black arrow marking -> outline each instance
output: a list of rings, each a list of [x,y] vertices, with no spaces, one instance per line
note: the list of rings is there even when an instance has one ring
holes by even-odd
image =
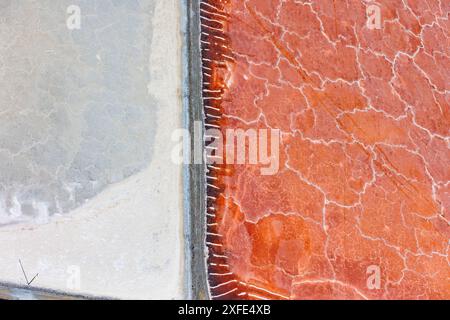
[[[28,281],[28,279],[22,264],[21,260],[19,258],[19,263],[24,276],[28,286],[34,281],[39,274],[38,272],[36,275],[30,280],[32,281]]]

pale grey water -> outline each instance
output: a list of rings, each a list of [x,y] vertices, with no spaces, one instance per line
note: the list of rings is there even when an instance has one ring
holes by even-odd
[[[118,182],[148,166],[151,160],[157,106],[147,88],[150,78],[148,67],[152,30],[153,0],[88,0],[84,1],[48,0],[0,0],[0,224],[8,223],[70,211],[97,194],[110,184]],[[71,5],[78,5],[81,10],[81,30],[69,30],[66,25],[67,9]]]

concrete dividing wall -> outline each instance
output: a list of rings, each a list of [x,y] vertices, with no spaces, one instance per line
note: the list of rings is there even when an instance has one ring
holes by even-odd
[[[118,298],[165,299],[186,297],[183,237],[183,167],[171,161],[171,136],[174,129],[182,126],[182,64],[181,3],[175,0],[109,1],[73,1],[59,0],[21,1],[2,1],[0,5],[0,182],[0,283],[28,287],[19,260],[29,281],[38,274],[29,287],[56,290],[64,293]]]

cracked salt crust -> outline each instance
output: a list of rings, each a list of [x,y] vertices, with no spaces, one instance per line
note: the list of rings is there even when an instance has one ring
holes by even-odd
[[[369,30],[366,25],[366,0],[335,1],[252,0],[240,1],[201,0],[205,68],[203,77],[206,88],[204,98],[216,90],[214,100],[204,106],[209,124],[219,126],[224,133],[228,129],[279,128],[282,132],[279,172],[273,176],[260,176],[258,166],[209,165],[208,177],[214,174],[214,186],[208,189],[207,222],[208,269],[211,297],[219,299],[244,298],[293,299],[449,299],[450,266],[448,253],[450,248],[449,193],[450,170],[448,82],[448,4],[442,1],[408,0],[378,1],[382,18],[381,29]],[[378,270],[379,285],[370,286],[370,270]],[[233,67],[223,68],[224,48],[231,57]],[[234,82],[223,87],[223,79],[233,76]]]

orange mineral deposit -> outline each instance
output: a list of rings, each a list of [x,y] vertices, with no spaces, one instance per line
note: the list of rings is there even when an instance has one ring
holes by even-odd
[[[278,129],[280,133],[277,172],[266,175],[261,173],[262,164],[227,163],[221,155],[212,155],[217,161],[207,165],[207,219],[208,277],[211,296],[217,299],[450,299],[449,235],[450,204],[449,95],[450,84],[449,1],[382,0],[372,4],[359,0],[203,0],[200,5],[204,111],[206,129],[215,128],[225,135],[227,130]]]

